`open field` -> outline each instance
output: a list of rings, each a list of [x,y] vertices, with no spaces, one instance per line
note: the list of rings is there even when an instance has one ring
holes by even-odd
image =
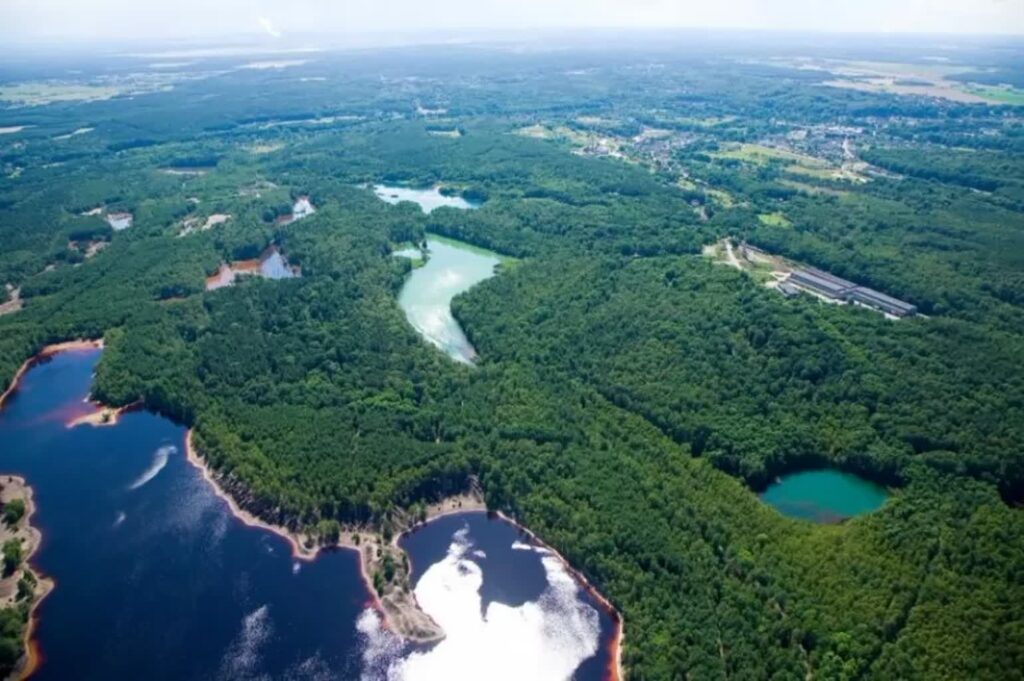
[[[936,98],[959,103],[1024,104],[1024,94],[1012,87],[1000,86],[988,86],[948,78],[982,72],[977,67],[942,62],[920,63],[859,60],[817,59],[808,57],[770,59],[771,64],[834,74],[836,78],[823,82],[825,86],[875,93]]]
[[[729,145],[725,150],[714,155],[719,158],[734,159],[749,163],[766,164],[772,161],[786,161],[807,168],[829,168],[830,164],[827,161],[796,152],[788,150],[756,144],[745,143],[737,145]]]
[[[780,212],[774,212],[772,213],[763,213],[758,216],[759,221],[767,226],[788,228],[792,226],[792,223]]]
[[[1024,105],[1024,90],[1022,90],[1008,86],[991,86],[971,85],[968,90],[972,93],[990,101],[1013,105]]]
[[[97,101],[109,99],[121,94],[124,90],[117,87],[67,83],[20,83],[0,87],[0,101],[29,106],[37,106],[66,101]]]
[[[789,179],[781,179],[778,184],[812,195],[827,195],[841,197],[850,195],[850,191],[838,190],[833,188],[814,185]]]
[[[720,151],[712,155],[714,158],[736,160],[746,163],[763,166],[775,162],[785,163],[784,172],[830,181],[866,182],[867,178],[853,170],[851,166],[838,167],[826,160],[792,150],[760,144],[745,143],[727,145],[724,151]]]
[[[896,78],[888,77],[882,77],[859,80],[838,79],[829,81],[822,84],[832,87],[876,93],[940,98],[961,103],[986,103],[992,100],[967,91],[961,84],[948,81],[936,81],[931,83],[911,84]]]

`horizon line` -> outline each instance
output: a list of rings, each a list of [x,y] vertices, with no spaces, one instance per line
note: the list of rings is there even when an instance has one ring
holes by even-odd
[[[461,27],[399,30],[371,29],[358,31],[298,32],[272,36],[256,29],[205,36],[174,35],[161,37],[139,35],[122,40],[102,36],[90,37],[73,37],[67,34],[27,35],[0,31],[0,37],[8,47],[49,49],[58,45],[68,49],[105,46],[113,50],[118,45],[134,45],[143,42],[165,44],[211,45],[220,42],[274,45],[313,39],[342,41],[356,39],[388,38],[392,40],[419,39],[423,42],[405,43],[400,45],[381,43],[379,47],[441,46],[459,38],[465,44],[473,43],[528,42],[531,36],[539,39],[544,35],[560,34],[565,35],[594,33],[659,34],[688,33],[775,36],[866,38],[918,39],[925,38],[964,40],[1024,40],[1024,32],[956,32],[897,30],[853,30],[800,28],[717,26],[651,26],[641,25],[619,26],[558,26],[502,28],[490,27]],[[344,45],[323,45],[324,52],[333,48],[344,49]]]

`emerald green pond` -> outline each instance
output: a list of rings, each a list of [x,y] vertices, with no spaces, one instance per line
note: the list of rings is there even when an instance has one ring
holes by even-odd
[[[878,509],[889,495],[884,488],[850,473],[827,469],[800,472],[784,476],[772,485],[761,495],[761,499],[785,515],[820,523],[833,523]]]

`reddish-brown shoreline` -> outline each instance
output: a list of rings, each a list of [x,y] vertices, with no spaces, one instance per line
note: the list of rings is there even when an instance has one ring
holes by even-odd
[[[42,533],[31,524],[36,508],[32,489],[21,476],[5,475],[23,494],[17,495],[25,501],[25,514],[21,521],[32,538],[28,543],[28,550],[24,558],[24,570],[33,574],[36,579],[36,586],[32,603],[29,610],[28,622],[23,633],[24,654],[10,678],[23,679],[28,678],[38,667],[41,660],[41,653],[38,645],[34,638],[34,634],[37,623],[36,611],[39,605],[55,587],[54,580],[41,574],[31,561],[42,542]]]
[[[25,650],[25,663],[17,675],[17,679],[26,679],[32,675],[38,667],[42,660],[42,653],[35,637],[35,631],[38,625],[37,609],[42,602],[56,587],[55,579],[42,575],[31,561],[42,542],[42,536],[40,532],[40,539],[32,551],[25,559],[28,564],[28,569],[33,572],[37,580],[37,594],[29,612],[28,624],[25,629],[23,643]],[[29,524],[36,509],[34,502],[31,498],[31,486],[25,485],[29,493],[26,503],[26,511],[25,522]]]
[[[44,576],[32,565],[31,560],[42,541],[42,536],[39,532],[39,539],[25,558],[27,568],[36,576],[39,590],[29,612],[28,622],[24,634],[23,643],[25,651],[23,660],[15,671],[14,678],[21,679],[28,678],[38,667],[43,657],[34,635],[38,622],[36,613],[38,606],[56,586],[55,580]],[[0,396],[0,410],[4,407],[10,398],[16,393],[21,381],[29,369],[47,358],[62,352],[87,350],[104,348],[102,339],[94,340],[79,339],[44,346],[40,351],[23,363],[15,374],[9,386]],[[29,526],[36,510],[30,485],[23,481],[26,492],[26,511],[24,522]]]
[[[409,527],[394,536],[391,542],[392,547],[400,551],[400,541],[406,534],[417,530],[433,521],[446,516],[460,513],[477,512],[492,514],[507,522],[559,560],[568,573],[581,584],[583,589],[601,606],[614,621],[615,631],[611,644],[612,648],[607,678],[611,681],[621,681],[624,677],[621,664],[621,652],[623,644],[623,619],[608,599],[601,594],[580,571],[573,567],[564,556],[541,540],[535,533],[504,513],[489,511],[480,499],[478,504],[472,504],[444,507],[450,505],[443,502],[432,506],[425,520]],[[284,538],[291,545],[293,557],[304,560],[314,560],[322,547],[309,548],[303,545],[300,536],[286,528],[268,523],[240,507],[230,494],[221,487],[214,475],[202,460],[192,443],[192,430],[186,434],[186,451],[189,462],[198,468],[203,476],[215,491],[216,495],[224,500],[233,514],[246,525],[261,528]],[[372,596],[375,608],[387,619],[387,612],[376,593],[365,561],[360,559],[360,572],[367,589]],[[344,538],[336,547],[361,551],[359,546]]]
[[[368,569],[372,564],[372,548],[380,541],[375,532],[366,528],[344,527],[341,539],[336,545],[324,547],[318,544],[305,546],[300,535],[284,527],[267,522],[241,507],[231,494],[224,489],[213,472],[202,459],[192,442],[193,430],[188,429],[185,439],[186,459],[197,468],[219,498],[224,500],[232,514],[246,525],[274,533],[290,544],[293,558],[305,561],[314,561],[322,548],[346,548],[360,553],[360,573],[375,608],[389,625],[389,610],[394,610],[396,606],[386,607],[376,592]],[[533,532],[505,514],[488,510],[479,493],[470,493],[430,505],[423,521],[410,523],[392,538],[391,546],[400,551],[399,542],[405,534],[439,518],[458,513],[473,512],[493,513],[512,525],[559,560],[565,568],[606,611],[616,624],[608,678],[612,681],[620,681],[624,678],[621,661],[623,641],[623,618],[610,602],[561,554],[546,544]],[[6,391],[0,397],[0,409],[15,392],[25,373],[37,363],[60,352],[103,349],[101,340],[78,340],[47,345],[19,368]],[[38,666],[42,654],[33,636],[37,623],[35,612],[38,605],[55,586],[53,580],[39,576],[40,583],[48,585],[33,604],[25,634],[26,658],[17,678],[27,678]],[[115,425],[122,414],[141,408],[142,404],[138,403],[111,410],[95,402],[96,411],[66,422],[66,428],[84,424],[95,425]],[[444,637],[442,632],[439,636],[411,637],[426,642],[436,641]],[[36,509],[29,499],[26,523]],[[410,638],[391,622],[390,628],[400,635]],[[353,539],[357,536],[368,538],[358,544]],[[412,606],[419,609],[412,594]],[[429,616],[419,611],[428,621]]]
[[[21,380],[27,371],[41,361],[61,352],[86,350],[103,348],[103,339],[97,340],[77,340],[58,343],[45,346],[35,355],[24,362],[15,374],[9,386],[0,396],[0,409],[7,401],[16,391]]]
[[[560,553],[541,540],[533,531],[525,527],[514,519],[499,511],[496,515],[514,526],[532,541],[545,549],[558,559],[569,574],[580,583],[585,591],[598,602],[615,623],[615,631],[612,642],[612,659],[610,660],[607,678],[611,681],[621,681],[624,677],[621,662],[621,654],[624,637],[622,616],[606,597],[598,591],[582,573],[577,569]]]
[[[332,545],[309,544],[301,535],[287,528],[267,522],[242,507],[223,486],[217,476],[205,463],[192,441],[193,431],[189,428],[185,440],[186,457],[189,463],[196,467],[218,497],[224,501],[233,515],[245,525],[262,529],[277,535],[289,543],[293,558],[306,561],[313,561],[322,549],[348,549],[358,552],[360,575],[371,598],[372,605],[382,617],[386,626],[400,636],[419,642],[433,642],[443,638],[440,628],[416,605],[414,595],[387,594],[382,598],[374,588],[372,573],[377,561],[377,548],[384,544],[374,530],[350,526],[344,527],[338,542]],[[360,536],[360,542],[356,543],[355,536]]]

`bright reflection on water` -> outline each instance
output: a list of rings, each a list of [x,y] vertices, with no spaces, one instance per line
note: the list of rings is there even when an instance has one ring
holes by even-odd
[[[302,196],[297,199],[293,205],[292,220],[293,221],[299,220],[314,214],[316,210],[308,197]]]
[[[407,645],[382,628],[360,575],[355,551],[326,552],[310,563],[295,561],[284,539],[236,520],[184,454],[184,429],[158,416],[141,411],[124,414],[116,426],[66,428],[64,424],[88,408],[83,402],[101,350],[62,353],[28,371],[13,398],[0,412],[0,472],[22,474],[34,488],[38,508],[33,520],[45,538],[33,561],[40,571],[56,580],[56,589],[40,604],[37,636],[44,662],[33,679],[299,680],[358,679],[395,681],[429,679],[604,679],[614,627],[611,618],[571,577],[552,554],[522,541],[515,527],[477,512],[441,517],[402,540],[413,561],[415,596],[449,634],[435,647]]]
[[[402,648],[391,634],[381,629],[377,615],[369,609],[360,617],[359,628],[365,639],[363,681],[497,680],[561,681],[572,677],[578,680],[604,678],[610,659],[609,646],[615,629],[611,618],[576,582],[557,558],[544,548],[521,540],[514,526],[481,513],[468,513],[439,519],[401,541],[410,554],[416,575],[415,595],[420,606],[443,627],[447,637],[435,646],[410,650]],[[416,569],[421,563],[429,566],[425,571]]]
[[[260,273],[265,277],[271,279],[278,279],[293,278],[298,276],[296,271],[289,265],[280,251],[274,248],[271,252],[260,260]]]
[[[429,213],[438,208],[447,206],[459,209],[473,209],[479,207],[460,196],[444,196],[438,187],[427,189],[414,189],[403,187],[380,185],[374,185],[373,189],[375,194],[387,203],[397,204],[403,201],[409,201],[418,204],[425,213]]]
[[[470,364],[477,354],[451,312],[451,300],[474,285],[494,275],[494,268],[501,261],[497,255],[456,242],[432,237],[427,240],[429,258],[425,265],[414,270],[400,292],[398,301],[412,326],[428,341],[457,361]]]
[[[65,422],[80,413],[100,351],[66,352],[29,370],[12,400],[0,411],[0,472],[22,474],[33,487],[38,508],[33,520],[45,537],[33,563],[57,585],[40,606],[37,636],[44,660],[35,680],[188,679],[357,679],[362,667],[361,638],[354,625],[370,597],[360,576],[354,551],[329,552],[298,569],[285,540],[238,522],[197,471],[184,459],[184,429],[146,411],[124,414],[117,426],[65,428]]]
[[[423,253],[417,248],[412,248],[408,248],[397,250],[392,253],[393,256],[417,260],[423,258]]]

